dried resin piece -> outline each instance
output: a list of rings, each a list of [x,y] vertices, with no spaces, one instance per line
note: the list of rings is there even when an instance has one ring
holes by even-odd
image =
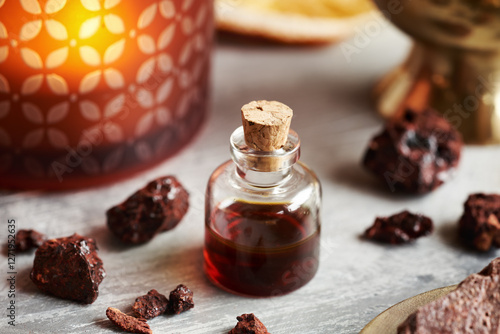
[[[496,334],[500,332],[500,279],[500,258],[496,258],[478,274],[472,274],[459,284],[456,290],[443,297],[420,308],[406,319],[398,328],[398,334],[418,334],[441,333],[446,334],[450,333],[473,334]]]
[[[73,300],[84,303],[90,304],[94,302],[98,296],[98,287],[106,275],[103,267],[103,263],[97,254],[97,245],[93,239],[75,234],[69,237],[48,240],[39,247],[35,254],[34,264],[31,274],[31,279],[40,290],[51,294],[60,298]]]
[[[151,334],[153,333],[145,319],[140,318],[136,318],[125,314],[119,310],[115,308],[109,307],[106,311],[106,315],[111,322],[121,329],[127,332],[133,333],[146,334]]]
[[[151,319],[166,312],[169,303],[168,298],[154,289],[148,292],[147,295],[142,296],[137,298],[132,308],[135,314],[140,317],[146,319]]]
[[[463,144],[460,134],[448,121],[430,109],[419,112],[407,109],[402,117],[388,121],[383,132],[373,138],[370,143],[363,160],[363,165],[386,184],[391,191],[401,191],[411,193],[427,193],[437,188],[447,180],[458,165]]]
[[[464,212],[459,222],[459,232],[463,240],[469,245],[480,251],[488,251],[493,247],[500,248],[500,195],[492,194],[488,195],[480,193],[470,195],[464,205]]]
[[[373,225],[366,230],[363,236],[368,239],[391,244],[400,244],[409,242],[433,232],[433,223],[431,219],[425,216],[411,213],[408,211],[404,211],[389,217],[377,217]]]
[[[15,242],[16,247],[16,251],[21,252],[26,252],[34,248],[40,247],[47,239],[46,235],[31,229],[30,230],[22,229],[16,233]]]
[[[243,314],[237,317],[238,323],[228,334],[270,334],[267,329],[261,321],[252,313],[248,314]]]
[[[194,307],[193,293],[186,285],[180,284],[174,290],[170,292],[169,298],[169,302],[168,313],[179,314],[190,309]]]
[[[107,212],[107,223],[110,230],[124,243],[137,244],[148,242],[160,232],[170,230],[177,226],[187,211],[189,206],[189,194],[175,177],[171,176],[166,176],[152,181],[143,188],[139,190],[121,204],[111,208]]]

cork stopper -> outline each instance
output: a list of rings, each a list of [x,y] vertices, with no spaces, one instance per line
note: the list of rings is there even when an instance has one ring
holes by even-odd
[[[243,106],[241,110],[242,114],[242,120],[246,144],[254,150],[263,151],[273,151],[282,148],[287,142],[290,125],[293,114],[292,109],[282,103],[275,101],[269,101],[262,100],[258,101],[253,101]]]

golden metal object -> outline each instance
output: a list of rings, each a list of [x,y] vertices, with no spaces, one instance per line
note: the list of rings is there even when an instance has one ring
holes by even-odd
[[[415,44],[406,61],[379,82],[374,91],[377,111],[385,117],[396,117],[407,107],[419,109],[431,107],[439,111],[456,127],[461,131],[467,143],[482,144],[500,143],[500,0],[374,0],[383,13],[397,26],[415,39]]]

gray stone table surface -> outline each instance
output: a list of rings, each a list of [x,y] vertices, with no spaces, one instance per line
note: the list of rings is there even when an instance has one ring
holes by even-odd
[[[357,49],[347,58],[340,45],[306,48],[244,43],[227,39],[217,42],[214,54],[213,87],[213,110],[206,125],[190,146],[177,156],[155,168],[126,181],[101,188],[64,193],[3,192],[0,197],[0,241],[7,243],[7,219],[15,219],[17,228],[35,228],[52,237],[63,237],[76,232],[96,239],[107,275],[100,287],[100,296],[93,304],[84,306],[40,293],[28,278],[34,255],[17,255],[16,260],[16,327],[7,326],[7,260],[3,251],[1,257],[0,333],[118,333],[105,316],[106,307],[112,306],[128,312],[135,298],[153,288],[166,293],[182,282],[194,290],[196,307],[175,317],[160,316],[149,322],[155,333],[226,333],[235,325],[238,314],[254,312],[273,334],[298,333],[357,333],[375,316],[393,304],[422,292],[456,283],[486,265],[497,253],[477,254],[462,247],[456,238],[457,222],[462,212],[462,205],[470,192],[500,192],[500,147],[466,147],[455,179],[429,195],[418,197],[396,196],[386,191],[360,167],[360,160],[369,140],[381,127],[382,121],[374,112],[370,100],[371,87],[381,76],[403,60],[410,47],[410,40],[386,24],[379,33],[373,33],[367,40],[353,39],[346,42]],[[202,251],[204,231],[204,190],[210,173],[221,163],[229,158],[228,141],[230,133],[240,124],[240,106],[253,99],[276,99],[289,105],[296,111],[292,126],[302,138],[302,160],[317,172],[323,186],[321,258],[319,272],[308,285],[286,296],[260,299],[243,298],[221,291],[208,282],[202,271]],[[176,229],[158,236],[146,245],[129,248],[122,246],[111,237],[105,225],[105,210],[121,201],[149,180],[165,174],[175,174],[191,193],[191,205],[188,214]],[[361,240],[359,236],[377,215],[388,215],[404,209],[420,212],[433,218],[436,226],[435,233],[413,244],[400,247],[383,246]]]

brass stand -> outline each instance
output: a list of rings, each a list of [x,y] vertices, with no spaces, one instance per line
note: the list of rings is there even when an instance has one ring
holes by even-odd
[[[431,107],[437,110],[457,128],[461,131],[467,143],[482,144],[500,143],[500,86],[500,45],[494,29],[489,30],[486,23],[499,27],[498,8],[491,15],[492,21],[475,25],[466,21],[459,28],[449,22],[454,20],[454,10],[467,8],[475,14],[484,10],[486,15],[487,8],[462,7],[467,0],[448,1],[450,8],[449,16],[443,16],[446,11],[445,2],[424,0],[407,2],[400,13],[389,18],[392,22],[416,39],[413,49],[405,62],[379,82],[374,91],[376,107],[380,114],[386,117],[396,117],[407,107],[418,109]],[[377,5],[381,8],[388,1],[378,0]]]

